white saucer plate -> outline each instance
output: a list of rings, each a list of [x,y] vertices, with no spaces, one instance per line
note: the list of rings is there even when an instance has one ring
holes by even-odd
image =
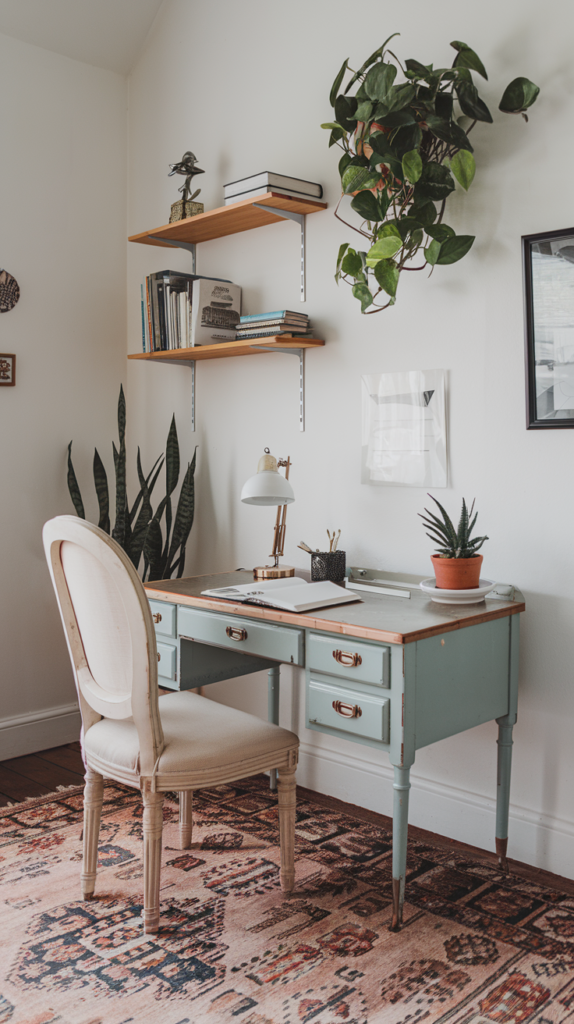
[[[473,604],[482,602],[485,598],[496,586],[496,582],[485,579],[480,579],[478,588],[459,590],[438,589],[436,583],[436,579],[432,577],[420,582],[420,589],[431,598],[434,602],[445,604]]]

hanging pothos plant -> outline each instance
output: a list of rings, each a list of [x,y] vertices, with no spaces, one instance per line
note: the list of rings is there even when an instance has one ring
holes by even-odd
[[[446,201],[455,188],[455,178],[466,192],[476,173],[472,147],[468,137],[477,121],[492,123],[492,117],[473,82],[472,71],[487,79],[485,68],[476,53],[462,41],[450,43],[457,53],[451,68],[437,68],[409,58],[404,64],[386,47],[393,35],[352,75],[343,92],[339,92],[346,74],[351,70],[345,60],[329,93],[336,119],[321,126],[330,130],[329,146],[337,145],[345,151],[339,162],[343,195],[353,195],[351,206],[363,220],[360,229],[348,224],[366,240],[361,248],[353,249],[347,242],[340,246],[335,277],[352,284],[354,296],[361,302],[361,312],[375,313],[394,304],[400,273],[457,262],[470,250],[475,236],[458,234],[443,221]],[[526,78],[518,77],[507,86],[498,107],[502,112],[526,115],[525,111],[535,102],[540,89]],[[401,70],[401,81],[396,84],[397,70]],[[349,92],[358,83],[354,96]]]

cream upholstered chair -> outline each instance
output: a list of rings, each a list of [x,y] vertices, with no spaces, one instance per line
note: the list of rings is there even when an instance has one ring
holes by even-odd
[[[192,845],[192,790],[231,782],[268,769],[279,769],[278,789],[281,855],[280,879],[283,890],[294,889],[295,773],[299,741],[294,733],[188,691],[158,697],[156,638],[150,609],[143,585],[129,558],[116,542],[97,527],[74,516],[61,516],[47,522],[43,532],[44,544],[72,662],[82,717],[82,747],[85,764],[84,819],[82,890],[84,899],[92,898],[96,882],[97,850],[103,792],[103,776],[141,790],[143,799],[144,932],[158,931],[160,913],[159,898],[161,857],[163,792],[176,790],[180,795],[180,841],[183,849]]]

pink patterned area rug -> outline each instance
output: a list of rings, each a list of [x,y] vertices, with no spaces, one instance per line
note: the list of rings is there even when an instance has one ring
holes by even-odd
[[[298,805],[296,890],[288,898],[280,892],[278,876],[279,849],[276,799],[262,776],[196,795],[193,849],[178,850],[177,804],[165,800],[160,933],[146,938],[142,932],[141,804],[138,792],[108,785],[101,829],[97,898],[88,903],[79,899],[81,856],[82,794],[73,790],[4,809],[0,814],[0,869],[1,947],[0,1024],[296,1024],[490,1024],[547,1024],[574,1020],[574,899],[566,894],[411,840],[405,928],[398,935],[388,932],[391,912],[391,837],[385,829],[304,800]]]

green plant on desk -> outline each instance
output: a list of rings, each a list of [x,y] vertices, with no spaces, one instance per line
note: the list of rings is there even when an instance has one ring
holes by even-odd
[[[114,538],[125,551],[137,570],[143,555],[144,564],[142,578],[149,581],[171,578],[175,572],[179,579],[183,574],[187,542],[194,518],[194,476],[196,464],[196,450],[185,473],[174,518],[172,506],[172,496],[178,484],[180,471],[180,452],[174,415],[168,433],[165,455],[160,455],[146,477],[143,473],[139,446],[137,456],[137,468],[140,490],[131,508],[128,500],[126,476],[126,403],[122,385],[118,401],[118,423],[119,449],[112,443],[114,460],[116,497],[115,506],[115,525],[111,530],[109,489],[106,471],[97,449],[94,450],[93,473],[99,508],[99,527]],[[83,501],[71,457],[72,441],[68,446],[68,489],[77,514],[81,518],[86,519]],[[161,470],[165,465],[166,493],[153,513],[151,498]],[[165,523],[165,540],[162,529],[162,519]]]

